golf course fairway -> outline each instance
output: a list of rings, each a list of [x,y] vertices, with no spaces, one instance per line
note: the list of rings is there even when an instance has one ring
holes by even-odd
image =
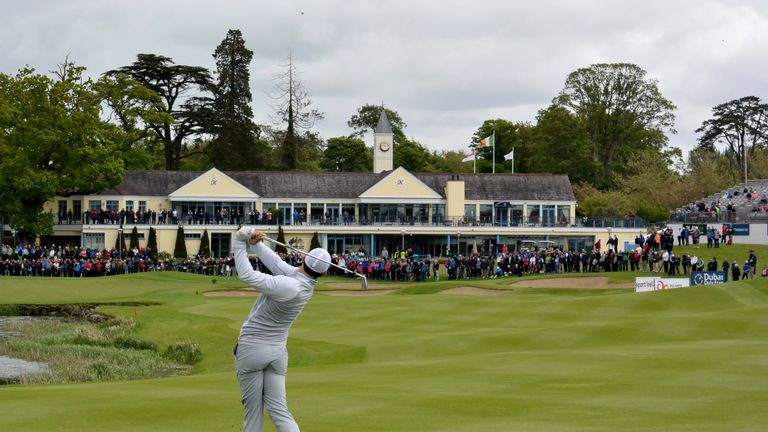
[[[764,431],[768,422],[768,287],[765,278],[708,286],[637,294],[626,288],[612,288],[611,284],[631,282],[638,274],[612,273],[606,287],[570,289],[569,279],[563,279],[562,288],[514,288],[518,278],[382,285],[387,295],[330,295],[343,280],[326,280],[293,326],[289,341],[288,404],[303,431],[442,431]],[[208,296],[205,292],[244,288],[237,278],[208,277],[169,272],[85,279],[0,278],[0,303],[158,302],[148,307],[112,306],[99,308],[107,314],[128,316],[137,322],[140,337],[160,345],[180,340],[198,342],[204,356],[189,375],[145,380],[54,385],[0,385],[0,431],[241,431],[241,408],[231,352],[241,324],[255,299],[252,295]],[[480,295],[481,290],[439,294],[442,290],[461,287],[502,290],[502,295]],[[266,431],[275,431],[267,420]]]

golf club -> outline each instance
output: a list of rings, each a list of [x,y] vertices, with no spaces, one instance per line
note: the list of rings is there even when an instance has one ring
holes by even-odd
[[[361,288],[366,291],[368,287],[367,277],[359,273],[353,271],[346,268],[333,263],[329,261],[323,260],[316,257],[312,257],[319,261],[324,262],[330,265],[342,270],[346,273],[352,273],[357,277],[361,278]],[[305,256],[309,255],[308,253],[288,245],[280,242],[276,240],[265,236],[262,240],[267,240],[277,245],[279,245]]]

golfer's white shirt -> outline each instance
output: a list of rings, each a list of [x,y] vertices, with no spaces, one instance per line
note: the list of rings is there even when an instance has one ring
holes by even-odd
[[[286,345],[289,328],[311,297],[317,282],[286,263],[273,251],[261,242],[251,249],[259,259],[274,275],[269,275],[253,270],[246,252],[246,242],[234,241],[235,262],[239,278],[262,294],[252,308],[241,329],[239,340],[253,341],[273,345]]]

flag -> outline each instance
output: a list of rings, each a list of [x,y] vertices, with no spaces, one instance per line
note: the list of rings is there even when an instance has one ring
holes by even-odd
[[[504,157],[505,160],[514,160],[514,149],[512,149],[510,153],[506,154]]]
[[[470,153],[461,161],[463,162],[467,162],[475,160],[475,155],[474,151]]]
[[[490,147],[494,147],[494,134],[490,136],[485,138],[481,140],[479,146],[483,148]]]

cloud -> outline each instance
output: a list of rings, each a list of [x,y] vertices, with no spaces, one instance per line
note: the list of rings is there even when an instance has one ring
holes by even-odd
[[[316,105],[327,117],[316,126],[325,138],[348,134],[347,121],[363,103],[383,103],[399,112],[408,125],[406,133],[434,150],[462,150],[485,119],[504,118],[514,121],[533,121],[538,110],[550,104],[571,71],[600,62],[632,62],[647,70],[649,77],[658,79],[661,92],[677,105],[677,134],[669,142],[688,151],[696,142],[695,129],[706,119],[713,105],[751,94],[766,99],[768,57],[761,55],[768,41],[768,3],[744,0],[614,2],[606,0],[529,2],[525,1],[346,1],[338,0],[268,1],[235,0],[216,4],[200,0],[152,1],[44,0],[7,4],[0,19],[0,72],[12,73],[27,64],[47,72],[68,55],[95,75],[132,62],[138,53],[149,52],[170,56],[178,63],[213,67],[212,52],[230,28],[240,28],[253,55],[251,76],[255,121],[269,121],[271,81],[290,52]]]

